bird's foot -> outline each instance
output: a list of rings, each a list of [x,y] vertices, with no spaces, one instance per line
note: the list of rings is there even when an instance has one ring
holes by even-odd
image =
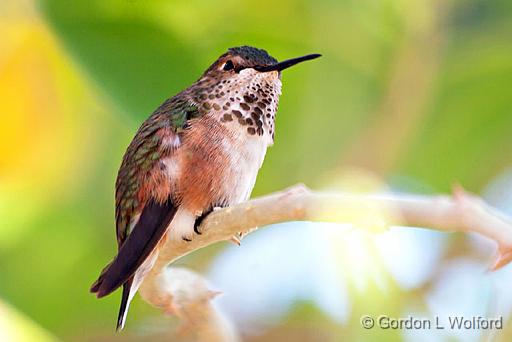
[[[204,220],[214,209],[210,209],[210,210],[204,212],[199,215],[196,219],[196,220],[194,224],[194,231],[197,235],[201,235],[202,233],[200,225],[201,225]]]
[[[205,218],[210,214],[215,211],[217,211],[224,208],[223,207],[215,206],[214,206],[212,208],[200,214],[196,219],[194,226],[194,231],[197,235],[201,235],[202,233],[201,227],[200,227]]]
[[[196,213],[196,218],[194,222],[193,231],[193,233],[189,234],[182,235],[181,237],[183,241],[190,242],[194,237],[194,233],[198,235],[202,235],[203,231],[202,233],[201,225],[205,218],[211,213],[220,209],[222,209],[222,207],[217,207],[215,206],[210,209],[203,212],[200,212]]]

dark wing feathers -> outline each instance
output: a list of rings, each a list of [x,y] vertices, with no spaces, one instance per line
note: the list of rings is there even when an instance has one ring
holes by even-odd
[[[163,103],[142,125],[126,151],[116,182],[116,221],[118,245],[120,247],[127,236],[131,221],[136,214],[141,212],[144,205],[149,199],[149,194],[142,192],[148,174],[163,155],[172,153],[172,151],[160,149],[162,139],[179,133],[187,124],[188,120],[199,115],[198,108],[188,101],[172,98]]]
[[[165,177],[155,177],[161,180],[157,184],[151,175],[158,167],[158,162],[161,158],[172,155],[173,150],[163,144],[163,140],[175,137],[188,125],[187,121],[200,115],[197,106],[179,95],[166,101],[142,124],[128,148],[123,158],[116,182],[116,231],[119,250],[115,259],[103,269],[98,279],[91,287],[91,292],[96,293],[97,297],[102,297],[107,295],[123,284],[123,291],[117,325],[118,330],[123,328],[131,295],[134,274],[154,249],[161,239],[176,212],[177,208],[173,202],[170,187],[165,184]],[[139,218],[130,232],[130,227],[140,213]]]
[[[160,240],[165,232],[177,209],[170,198],[166,202],[160,204],[152,200],[146,205],[139,219],[132,232],[125,241],[119,250],[118,254],[105,273],[102,275],[101,280],[92,290],[96,290],[97,297],[100,298],[111,293],[131,278],[137,269],[145,260],[153,250]]]
[[[154,178],[149,176],[156,167],[159,160],[163,157],[171,155],[172,151],[167,148],[162,147],[162,140],[178,134],[187,124],[188,120],[198,116],[199,112],[196,106],[187,100],[175,97],[164,102],[140,127],[125,154],[118,175],[116,183],[116,228],[119,251],[115,259],[103,269],[99,278],[91,287],[91,291],[101,297],[109,294],[132,277],[137,269],[149,255],[163,235],[177,209],[173,203],[171,194],[165,194],[166,189],[162,185],[160,193],[165,195],[157,200],[148,189],[159,185],[149,182]],[[139,220],[130,232],[130,226],[139,213]]]

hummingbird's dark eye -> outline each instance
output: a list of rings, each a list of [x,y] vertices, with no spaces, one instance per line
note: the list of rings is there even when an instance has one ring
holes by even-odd
[[[232,61],[230,60],[229,60],[224,64],[223,69],[224,71],[228,71],[234,69],[234,65]]]

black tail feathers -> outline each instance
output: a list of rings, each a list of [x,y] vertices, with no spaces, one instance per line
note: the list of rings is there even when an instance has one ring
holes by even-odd
[[[119,331],[123,329],[125,324],[128,309],[130,302],[129,303],[130,292],[132,285],[133,281],[133,277],[132,277],[124,284],[123,285],[123,289],[121,301],[116,328],[116,331]]]

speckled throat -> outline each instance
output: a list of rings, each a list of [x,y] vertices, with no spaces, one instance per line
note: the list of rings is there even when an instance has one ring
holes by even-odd
[[[281,88],[281,81],[277,72],[261,73],[250,68],[242,71],[234,77],[220,80],[210,77],[204,77],[198,81],[194,90],[193,101],[197,104],[200,111],[209,116],[213,117],[231,129],[239,129],[244,131],[250,136],[260,136],[266,140],[269,145],[273,143],[274,137],[274,124]]]

